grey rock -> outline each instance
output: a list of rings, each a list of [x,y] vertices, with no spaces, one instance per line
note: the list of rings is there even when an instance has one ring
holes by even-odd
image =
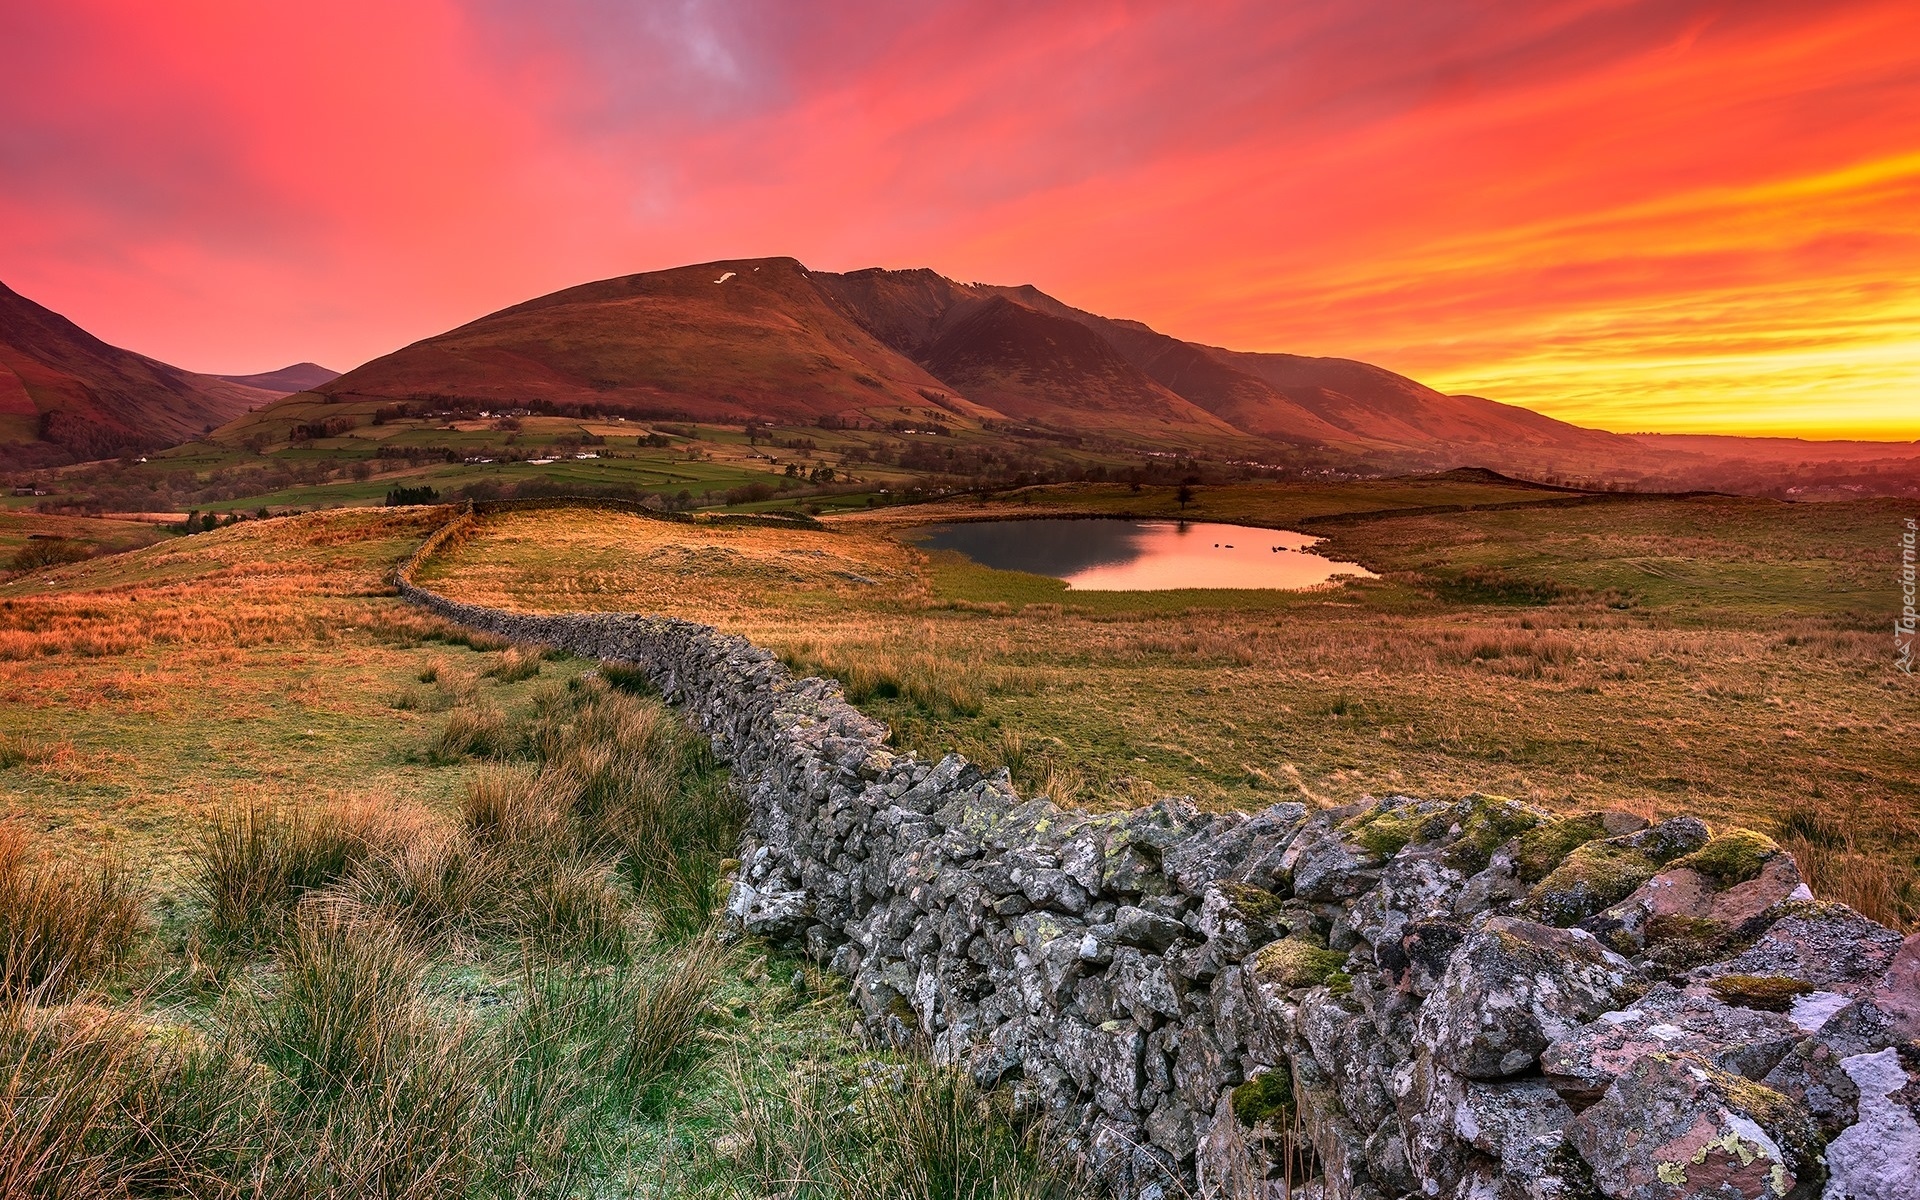
[[[1470,1078],[1498,1078],[1532,1070],[1542,1049],[1610,1008],[1629,977],[1629,965],[1582,931],[1561,930],[1513,918],[1494,917],[1471,934],[1455,954],[1443,978],[1422,1009],[1417,1028],[1417,1043],[1450,1069]]]
[[[1850,993],[1878,984],[1889,971],[1901,949],[1901,936],[1863,917],[1843,905],[1808,901],[1783,906],[1786,910],[1751,947],[1728,961],[1699,969],[1693,975],[1700,980],[1725,975],[1786,976],[1836,991]]]
[[[1196,924],[1197,932],[1206,938],[1221,961],[1237,961],[1290,932],[1284,900],[1272,893],[1248,884],[1228,882],[1216,882],[1206,885]]]
[[[736,881],[729,895],[727,911],[749,933],[775,940],[787,940],[801,935],[812,922],[812,904],[806,892],[795,890],[762,890],[742,881]]]
[[[1708,995],[1689,994],[1667,985],[1659,985],[1627,1009],[1607,1012],[1557,1039],[1541,1056],[1541,1069],[1563,1096],[1584,1103],[1596,1100],[1614,1080],[1641,1059],[1654,1054],[1691,1054],[1722,1070],[1754,1080],[1765,1078],[1801,1039],[1801,1031],[1784,1015],[1732,1007]]]
[[[1468,1082],[1454,1116],[1455,1132],[1471,1147],[1491,1157],[1499,1166],[1499,1176],[1528,1200],[1572,1200],[1591,1184],[1590,1174],[1568,1145],[1567,1135],[1575,1114],[1554,1089],[1536,1080],[1518,1080],[1498,1083]]]
[[[1184,922],[1129,905],[1120,907],[1113,917],[1114,939],[1121,944],[1139,947],[1158,953],[1164,952],[1178,939],[1186,935],[1188,931]]]
[[[1380,879],[1381,858],[1342,839],[1335,830],[1302,832],[1289,849],[1294,894],[1307,900],[1332,901],[1351,899],[1371,889]]]
[[[1920,1068],[1920,1054],[1904,1056],[1893,1048],[1843,1059],[1839,1066],[1853,1082],[1858,1094],[1859,1118],[1824,1147],[1830,1179],[1825,1195],[1828,1200],[1920,1200]]]
[[[1725,1073],[1689,1055],[1652,1055],[1639,1060],[1610,1086],[1603,1098],[1573,1121],[1570,1140],[1592,1169],[1596,1185],[1604,1195],[1621,1200],[1663,1200],[1691,1197],[1809,1200],[1820,1195],[1825,1178],[1818,1133],[1809,1115],[1789,1098]]]

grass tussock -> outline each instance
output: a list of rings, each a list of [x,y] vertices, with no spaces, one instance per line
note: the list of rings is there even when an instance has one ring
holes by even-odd
[[[666,932],[687,937],[706,926],[718,906],[719,861],[732,851],[745,816],[739,799],[715,771],[709,747],[669,718],[661,707],[624,693],[609,690],[591,694],[541,774],[555,800],[563,799],[578,843],[613,859]]]
[[[709,930],[669,951],[650,973],[637,980],[621,1005],[612,1075],[618,1089],[631,1100],[639,1100],[681,1063],[693,1049],[710,1017],[710,1005],[728,964],[728,954]]]
[[[485,671],[486,675],[503,683],[519,682],[539,675],[546,654],[542,648],[513,646],[507,649],[496,662]]]
[[[0,1195],[68,1200],[101,1196],[187,1195],[236,1198],[246,1193],[243,1182],[271,1133],[266,1079],[239,1058],[186,1032],[156,1028],[131,1009],[89,1004],[50,1006],[17,997],[0,1000]]]
[[[45,739],[22,735],[0,735],[0,769],[8,769],[24,765],[38,766],[56,763],[71,755],[71,747]]]
[[[464,703],[452,709],[440,734],[428,750],[428,760],[436,765],[447,765],[471,758],[490,758],[505,755],[511,748],[506,715],[498,707],[479,703]]]
[[[801,1075],[779,1091],[754,1085],[755,1066],[737,1060],[729,1071],[741,1117],[723,1149],[763,1193],[792,1196],[797,1200],[895,1200],[903,1195],[938,1200],[1080,1200],[1101,1194],[1095,1181],[1076,1170],[1075,1158],[1043,1123],[1021,1119],[1003,1094],[980,1092],[962,1072],[917,1060],[868,1074],[850,1105],[833,1079]]]
[[[307,809],[259,804],[235,806],[218,815],[193,851],[193,888],[204,905],[208,929],[221,940],[262,942],[280,934],[302,899],[338,882],[371,853],[376,842],[390,840],[392,819],[373,802]]]
[[[128,952],[143,923],[140,897],[127,873],[117,863],[69,864],[37,856],[26,832],[15,824],[0,824],[0,1004],[27,995],[59,995],[85,984]]]
[[[277,1068],[307,1100],[317,1102],[337,1097],[393,1070],[412,1051],[412,1040],[422,1025],[421,988],[426,966],[424,957],[397,926],[336,906],[315,904],[304,913],[277,960],[278,974],[271,986],[247,1002],[240,1022],[245,1040],[260,1060]]]
[[[1808,801],[1789,808],[1778,823],[1778,843],[1794,857],[1810,887],[1821,897],[1846,904],[1865,916],[1897,930],[1912,932],[1920,927],[1920,860],[1913,856],[1910,822],[1888,819],[1846,819],[1827,806]],[[1877,833],[1892,845],[1876,845],[1863,836]]]

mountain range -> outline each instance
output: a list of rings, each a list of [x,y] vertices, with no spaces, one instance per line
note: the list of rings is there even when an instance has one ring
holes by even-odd
[[[1443,469],[1463,465],[1663,486],[1767,487],[1787,468],[1832,461],[1871,488],[1875,472],[1913,473],[1920,447],[1909,444],[1619,434],[1579,427],[1517,406],[1442,392],[1378,366],[1347,359],[1239,351],[1177,339],[1142,324],[1074,308],[1033,287],[959,282],[927,269],[822,272],[785,257],[722,261],[601,280],[526,301],[382,356],[341,375],[309,362],[255,375],[202,375],[106,344],[62,317],[0,285],[0,466],[43,466],[176,444],[278,402],[425,400],[504,407],[531,404],[657,419],[774,424],[939,422],[970,429],[1101,442],[1141,450],[1387,470]]]
[[[818,272],[789,257],[715,262],[593,282],[522,303],[383,356],[314,389],[329,396],[592,404],[639,415],[713,421],[813,422],[821,418],[890,417],[934,407],[962,421],[999,422],[1168,449],[1214,448],[1254,455],[1277,448],[1436,465],[1473,462],[1546,468],[1632,452],[1632,440],[1475,397],[1447,395],[1384,369],[1352,360],[1240,352],[1182,341],[1135,323],[1072,308],[1033,287],[956,282],[928,269]]]

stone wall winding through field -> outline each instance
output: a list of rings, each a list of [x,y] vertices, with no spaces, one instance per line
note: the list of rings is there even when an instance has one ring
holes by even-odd
[[[1654,825],[1619,812],[1555,816],[1491,796],[1451,802],[1398,798],[1327,812],[1284,803],[1253,815],[1204,813],[1177,797],[1134,812],[1093,815],[1018,796],[1006,777],[952,755],[932,764],[890,750],[885,727],[847,705],[836,682],[797,678],[767,650],[692,621],[619,614],[525,615],[461,604],[415,586],[412,568],[472,522],[461,516],[399,573],[404,596],[462,625],[643,669],[728,760],[752,815],[728,909],[746,929],[798,945],[846,977],[871,1032],[899,1043],[916,1042],[1059,1121],[1124,1196],[1283,1196],[1326,1198],[1799,1198],[1920,1200],[1920,943],[1809,895],[1792,860],[1761,836],[1681,818]]]

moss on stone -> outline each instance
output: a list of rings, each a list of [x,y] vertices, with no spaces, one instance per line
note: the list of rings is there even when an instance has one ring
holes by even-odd
[[[1231,904],[1247,919],[1273,924],[1285,924],[1286,901],[1272,892],[1251,884],[1232,882],[1221,882],[1214,885]]]
[[[1797,998],[1816,990],[1813,984],[1790,976],[1778,975],[1728,975],[1709,980],[1707,986],[1723,1003],[1770,1012],[1787,1012]]]
[[[1742,828],[1734,828],[1714,837],[1698,850],[1673,861],[1671,867],[1692,869],[1711,878],[1723,889],[1756,878],[1768,860],[1780,853],[1778,845],[1765,835]]]
[[[1495,850],[1508,841],[1539,825],[1544,818],[1541,814],[1520,802],[1505,797],[1476,793],[1463,800],[1464,814],[1456,816],[1461,835],[1448,852],[1448,864],[1471,875],[1485,868]]]
[[[1448,810],[1434,811],[1415,804],[1401,804],[1374,808],[1346,822],[1343,829],[1356,844],[1383,858],[1390,858],[1412,842],[1441,837],[1452,824]]]
[[[1353,990],[1353,981],[1351,976],[1344,971],[1334,971],[1327,976],[1324,982],[1330,994],[1337,996],[1346,996],[1351,994]]]
[[[1644,930],[1646,953],[1656,964],[1670,971],[1677,971],[1713,961],[1728,947],[1731,932],[1725,924],[1708,918],[1671,914],[1652,918]]]
[[[1325,949],[1302,937],[1289,937],[1265,946],[1254,957],[1254,972],[1259,979],[1287,988],[1300,988],[1320,985],[1345,965],[1346,953]]]
[[[1594,841],[1575,847],[1530,893],[1527,906],[1547,923],[1563,926],[1571,925],[1624,899],[1659,871],[1658,863],[1643,853],[1618,841]]]
[[[1516,868],[1521,879],[1530,883],[1544,879],[1576,848],[1606,836],[1603,813],[1588,813],[1546,821],[1521,834],[1515,858]]]
[[[1237,1121],[1250,1128],[1265,1125],[1273,1128],[1291,1121],[1295,1108],[1292,1075],[1287,1065],[1281,1064],[1237,1086],[1231,1093],[1231,1107]]]
[[[1824,1181],[1823,1154],[1827,1141],[1806,1109],[1791,1097],[1765,1085],[1707,1066],[1713,1082],[1732,1105],[1744,1110],[1772,1136],[1791,1155],[1798,1185],[1809,1185],[1808,1194],[1815,1194],[1819,1184]],[[1784,1188],[1776,1193],[1785,1195]]]

